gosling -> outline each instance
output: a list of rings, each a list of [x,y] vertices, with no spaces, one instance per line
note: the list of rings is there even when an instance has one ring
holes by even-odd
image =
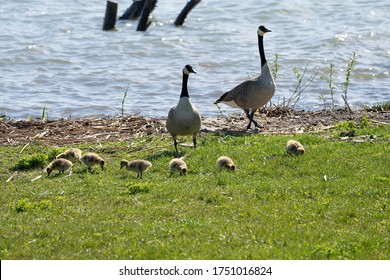
[[[218,166],[219,170],[226,169],[234,171],[236,170],[236,167],[234,163],[231,158],[230,158],[226,156],[222,156],[217,159],[217,168]]]
[[[72,172],[71,168],[72,170],[73,163],[66,159],[60,158],[52,161],[45,169],[49,177],[49,175],[53,172],[51,171],[58,170],[59,172],[59,174],[69,170],[69,176],[70,176]]]
[[[74,163],[77,162],[79,162],[81,157],[82,152],[80,149],[76,148],[71,148],[62,153],[56,157],[57,159],[61,158],[69,160]]]
[[[186,175],[187,171],[187,166],[185,162],[183,157],[179,158],[176,158],[171,160],[169,166],[170,170],[170,174],[173,175],[173,173],[178,172],[180,173],[180,176],[185,175]]]
[[[124,159],[122,159],[120,163],[120,169],[125,166],[127,170],[137,172],[137,178],[142,178],[142,173],[148,169],[148,168],[152,167],[152,163],[148,161],[144,160],[134,160],[130,161],[130,162]]]
[[[299,155],[303,155],[305,151],[304,148],[304,147],[300,142],[293,140],[289,140],[287,143],[286,148],[285,148],[287,153],[290,154],[297,156]]]
[[[102,170],[104,170],[104,166],[105,162],[100,156],[94,153],[87,153],[81,157],[80,160],[82,163],[86,165],[91,173],[93,172],[93,171],[92,167],[96,165],[100,165]]]

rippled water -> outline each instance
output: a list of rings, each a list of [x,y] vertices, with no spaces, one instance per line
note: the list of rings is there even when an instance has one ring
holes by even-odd
[[[45,106],[49,119],[86,116],[100,114],[114,116],[121,113],[123,94],[129,88],[124,107],[124,114],[139,113],[144,116],[166,116],[169,108],[177,103],[181,88],[181,72],[184,64],[192,64],[197,73],[189,78],[189,92],[193,102],[205,117],[221,114],[213,103],[220,95],[245,79],[260,74],[256,29],[261,24],[273,30],[265,37],[265,52],[271,66],[276,52],[280,66],[277,82],[277,91],[272,102],[277,104],[290,97],[297,84],[294,67],[302,74],[306,66],[305,80],[318,71],[313,82],[304,90],[296,107],[311,110],[324,108],[324,103],[319,96],[323,93],[330,102],[328,85],[320,76],[328,73],[330,63],[334,64],[334,79],[337,84],[344,82],[347,63],[354,50],[358,55],[357,62],[348,91],[349,103],[355,107],[368,106],[390,101],[390,24],[389,20],[390,2],[386,0],[376,1],[340,1],[332,0],[319,3],[307,0],[229,1],[203,0],[189,15],[183,27],[175,28],[172,23],[187,1],[158,1],[158,6],[153,13],[155,23],[145,32],[136,32],[137,21],[117,21],[117,31],[105,32],[101,30],[105,11],[105,0],[80,1],[34,0],[3,0],[0,5],[0,112],[14,119],[25,119],[29,116],[40,116]],[[119,7],[118,16],[122,14],[132,1],[118,1]],[[335,87],[336,104],[343,105],[341,88]],[[240,112],[223,105],[222,109],[231,112]]]

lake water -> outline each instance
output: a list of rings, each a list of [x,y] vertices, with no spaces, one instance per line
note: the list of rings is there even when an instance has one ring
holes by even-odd
[[[318,71],[312,83],[303,92],[295,108],[310,110],[323,109],[325,104],[320,95],[324,95],[330,101],[328,83],[319,77],[328,74],[330,63],[334,65],[335,97],[336,105],[343,106],[341,85],[345,80],[345,70],[354,50],[358,56],[348,90],[348,102],[355,108],[390,102],[390,4],[389,0],[369,1],[343,1],[335,0],[316,2],[307,0],[231,1],[204,0],[189,14],[183,27],[173,27],[173,21],[187,2],[183,0],[159,1],[153,13],[154,22],[145,33],[135,31],[138,21],[117,21],[117,31],[102,31],[106,0],[78,0],[68,1],[50,0],[3,0],[0,4],[0,113],[14,119],[26,119],[30,117],[40,117],[44,107],[49,119],[101,115],[115,116],[121,113],[123,96],[128,86],[128,94],[124,103],[124,114],[138,113],[143,116],[166,117],[169,108],[177,103],[181,91],[182,69],[185,64],[191,64],[197,73],[189,78],[189,93],[192,101],[204,116],[215,116],[221,113],[213,103],[221,94],[248,78],[260,74],[256,31],[259,25],[264,25],[273,31],[264,38],[266,56],[272,68],[276,52],[280,68],[276,82],[277,90],[271,102],[278,104],[291,96],[297,84],[294,67],[302,74],[306,67],[305,80]],[[130,6],[132,0],[118,1],[118,17]],[[221,105],[225,112],[241,112],[236,109]]]

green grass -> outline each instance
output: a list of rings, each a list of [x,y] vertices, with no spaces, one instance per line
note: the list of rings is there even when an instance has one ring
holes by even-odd
[[[353,125],[344,123],[326,134],[304,134],[294,136],[231,136],[203,134],[198,138],[198,148],[180,147],[189,168],[187,176],[169,175],[168,163],[175,156],[172,140],[166,136],[142,137],[131,143],[111,142],[76,146],[85,151],[96,151],[106,159],[106,169],[102,172],[97,166],[93,175],[79,164],[75,164],[71,177],[56,174],[30,182],[42,172],[42,168],[28,167],[28,159],[49,159],[64,149],[31,144],[19,155],[22,146],[12,147],[0,147],[1,164],[0,169],[1,194],[0,199],[0,259],[390,259],[390,129],[388,125],[374,126],[367,121],[362,124],[353,124],[356,136],[371,135],[366,142],[340,141],[337,136],[340,131]],[[141,158],[151,160],[154,166],[144,174],[142,179],[136,179],[136,175],[118,167],[122,158],[130,159]],[[284,153],[284,146],[288,139],[296,139],[306,147],[305,155],[298,157],[289,156]],[[236,172],[217,172],[216,159],[221,155],[231,156],[238,168]],[[24,166],[10,182],[5,183],[22,161]],[[180,138],[190,143],[190,138]]]

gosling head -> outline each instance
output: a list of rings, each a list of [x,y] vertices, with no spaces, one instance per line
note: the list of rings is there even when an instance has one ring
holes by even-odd
[[[186,175],[187,173],[187,168],[183,167],[182,169],[181,167],[181,174]]]
[[[192,67],[191,65],[185,65],[185,67],[183,69],[183,74],[188,75],[191,73],[195,73],[196,75],[196,73]]]
[[[270,32],[272,31],[268,29],[264,26],[259,26],[258,30],[257,32],[259,36],[264,36],[265,33]]]
[[[120,163],[120,169],[121,169],[125,166],[127,166],[128,162],[127,160],[123,159],[122,159]]]
[[[53,169],[51,167],[47,167],[46,170],[46,171],[48,175],[48,177],[51,173]]]
[[[303,155],[305,151],[303,147],[298,147],[296,152],[298,156],[299,155]]]

